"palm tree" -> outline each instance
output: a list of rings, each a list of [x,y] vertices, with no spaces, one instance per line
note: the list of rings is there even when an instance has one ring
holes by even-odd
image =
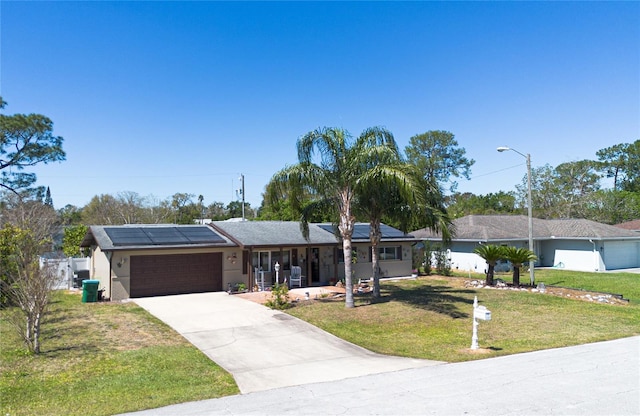
[[[524,263],[534,261],[538,258],[537,257],[534,252],[526,248],[518,248],[510,246],[503,248],[503,258],[511,262],[513,266],[513,285],[517,287],[520,285],[520,269]]]
[[[391,160],[398,150],[382,137],[386,137],[379,128],[367,129],[354,141],[346,130],[339,128],[322,128],[309,132],[297,141],[298,163],[283,169],[275,174],[271,181],[272,186],[268,197],[273,198],[286,193],[294,210],[301,212],[301,229],[304,236],[308,237],[308,222],[313,212],[333,212],[333,216],[338,219],[337,228],[343,245],[346,294],[345,305],[348,309],[354,307],[352,269],[352,236],[356,220],[354,209],[354,201],[360,188],[373,181],[374,177],[383,177],[394,174],[383,166],[374,166],[366,161],[375,160]],[[303,197],[311,192],[314,197],[313,201],[302,207]]]
[[[362,186],[358,187],[355,208],[357,214],[368,218],[370,226],[371,255],[372,259],[373,293],[374,298],[380,297],[378,247],[382,237],[380,228],[383,218],[392,219],[398,222],[402,231],[407,232],[412,216],[417,212],[431,211],[438,212],[439,221],[430,221],[427,226],[437,232],[442,230],[446,241],[450,235],[449,230],[451,223],[444,207],[441,203],[436,206],[426,206],[431,199],[434,193],[441,196],[437,189],[424,187],[419,177],[419,173],[415,167],[404,162],[401,157],[391,133],[384,129],[371,129],[367,131],[372,145],[386,144],[394,150],[391,154],[380,155],[391,158],[384,160],[370,158],[365,161],[367,169],[380,172],[369,175],[367,180],[362,180]],[[434,198],[440,201],[444,198]]]
[[[485,260],[488,266],[486,277],[486,285],[493,285],[494,269],[497,261],[504,257],[503,251],[503,247],[494,245],[479,245],[473,251]]]

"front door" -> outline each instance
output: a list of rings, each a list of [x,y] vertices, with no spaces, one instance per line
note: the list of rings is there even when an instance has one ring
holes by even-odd
[[[319,252],[319,248],[310,248],[310,255],[311,277],[311,283],[312,285],[320,283],[320,275]]]

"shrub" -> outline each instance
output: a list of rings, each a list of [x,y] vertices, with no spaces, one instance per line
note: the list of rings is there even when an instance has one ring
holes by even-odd
[[[290,307],[289,298],[288,292],[289,290],[286,284],[277,284],[272,287],[271,294],[271,298],[264,304],[268,307],[275,309],[281,310],[286,309]]]

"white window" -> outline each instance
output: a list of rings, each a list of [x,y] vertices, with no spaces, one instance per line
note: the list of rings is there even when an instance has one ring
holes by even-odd
[[[273,266],[274,266],[277,261],[281,266],[281,270],[290,270],[290,251],[261,251],[252,253],[252,265],[254,268],[257,267],[266,272],[270,272],[274,270]],[[280,254],[283,254],[281,259]]]
[[[384,246],[378,248],[378,252],[379,260],[402,260],[402,246]]]

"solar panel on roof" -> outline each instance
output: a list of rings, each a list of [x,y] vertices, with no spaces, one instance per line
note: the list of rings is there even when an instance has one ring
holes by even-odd
[[[119,228],[105,227],[104,230],[111,240],[115,246],[132,245],[148,245],[152,243],[148,236],[139,228]]]
[[[354,231],[352,237],[354,239],[369,239],[369,232],[370,228],[369,224],[356,224],[354,227]]]
[[[104,230],[111,240],[114,246],[136,246],[159,245],[184,245],[225,243],[224,239],[210,228],[205,226],[199,227],[178,227],[174,226],[132,227],[105,227]]]
[[[151,227],[149,228],[143,228],[143,230],[149,237],[153,243],[158,245],[181,244],[187,244],[188,240],[178,231],[177,227]]]
[[[401,231],[390,226],[383,224],[381,224],[381,230],[383,239],[384,238],[403,238],[408,236],[406,234]]]
[[[190,242],[195,243],[221,243],[225,242],[224,238],[223,238],[213,231],[211,228],[202,226],[204,227],[192,227],[179,229],[183,234]]]
[[[335,234],[335,231],[333,225],[329,224],[318,224],[318,226],[324,230],[333,234]]]
[[[370,224],[359,223],[355,224],[353,233],[352,238],[354,240],[368,240],[370,237]],[[385,224],[381,224],[380,231],[381,229],[382,237],[383,239],[398,238],[403,238],[407,237],[403,232]],[[329,232],[333,233],[334,231],[333,226],[329,224],[319,224],[318,226],[323,229]]]

